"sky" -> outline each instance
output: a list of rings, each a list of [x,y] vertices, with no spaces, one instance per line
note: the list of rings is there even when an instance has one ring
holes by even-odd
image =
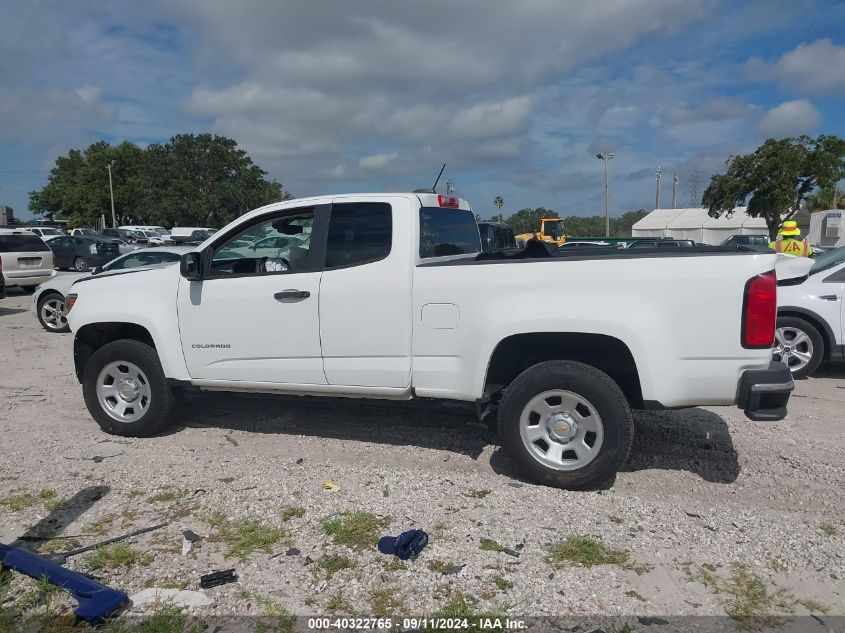
[[[678,207],[689,206],[694,172],[700,173],[699,193],[731,154],[749,152],[767,138],[819,133],[845,135],[845,3],[816,0],[589,0],[396,0],[295,2],[280,0],[15,1],[0,0],[0,203],[12,206],[17,217],[27,219],[28,191],[42,187],[57,156],[99,140],[129,140],[143,146],[184,132],[210,132],[234,138],[264,170],[297,197],[356,191],[404,191],[430,186],[444,161],[456,192],[485,218],[494,214],[493,199],[502,195],[505,215],[526,207],[545,206],[566,216],[604,213],[604,165],[595,154],[614,152],[609,165],[610,212],[655,207],[655,169],[662,167],[661,206],[670,206],[673,171],[678,177]]]

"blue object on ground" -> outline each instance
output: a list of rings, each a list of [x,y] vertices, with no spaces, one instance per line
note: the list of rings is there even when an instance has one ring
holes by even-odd
[[[29,551],[0,543],[0,565],[38,580],[45,578],[52,584],[57,586],[71,595],[78,601],[78,607],[73,613],[78,617],[92,624],[99,623],[122,607],[129,599],[125,593],[100,584],[80,573],[67,569]]]
[[[378,543],[378,548],[380,552],[387,554],[392,554],[397,556],[403,560],[414,558],[423,550],[428,543],[428,536],[426,532],[418,529],[403,532],[397,536],[386,536],[381,538]]]

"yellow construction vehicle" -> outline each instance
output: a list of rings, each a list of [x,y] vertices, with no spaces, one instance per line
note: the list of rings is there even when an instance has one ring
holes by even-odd
[[[540,226],[538,231],[516,235],[517,242],[520,246],[524,246],[526,241],[533,238],[546,242],[549,242],[559,246],[566,242],[562,218],[544,218],[540,220]]]

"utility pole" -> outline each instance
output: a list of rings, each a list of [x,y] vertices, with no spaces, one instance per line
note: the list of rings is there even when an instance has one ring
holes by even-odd
[[[699,194],[700,187],[703,176],[702,171],[695,169],[689,171],[689,189],[690,193],[689,208],[699,208],[701,203]]]
[[[499,222],[502,222],[501,209],[504,203],[503,198],[500,196],[496,196],[494,199],[494,205],[496,206],[499,218]]]
[[[112,174],[111,169],[114,161],[108,161],[107,168],[109,176],[109,184],[111,204],[112,223],[112,227],[115,228],[117,227],[115,211],[112,181]]]
[[[608,168],[608,162],[615,157],[615,153],[610,153],[606,154],[602,153],[598,153],[596,157],[604,162],[604,179],[605,201],[605,213],[606,237],[610,237],[609,220],[609,191]]]
[[[446,183],[446,194],[449,195],[453,194],[455,190],[454,188],[454,184],[452,179],[448,179]]]
[[[660,208],[660,183],[663,171],[661,169],[659,165],[656,171],[656,196],[655,209]]]
[[[672,198],[672,209],[677,208],[677,185],[679,181],[677,174],[673,170],[673,175]]]

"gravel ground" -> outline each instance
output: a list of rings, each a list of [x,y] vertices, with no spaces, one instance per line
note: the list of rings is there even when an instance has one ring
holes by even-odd
[[[195,609],[202,616],[261,614],[270,598],[293,614],[378,613],[430,615],[461,596],[478,611],[513,615],[588,615],[639,616],[724,615],[739,592],[730,590],[740,565],[761,580],[770,597],[780,588],[797,613],[845,614],[845,373],[832,367],[797,385],[786,421],[753,423],[732,407],[636,414],[637,435],[629,461],[610,489],[578,494],[526,483],[484,428],[463,407],[193,393],[186,398],[180,425],[153,439],[124,439],[103,434],[88,416],[73,372],[71,336],[44,333],[29,310],[30,297],[12,289],[0,308],[0,438],[0,542],[10,543],[25,534],[72,535],[81,546],[163,521],[167,527],[128,540],[130,549],[146,554],[125,568],[108,564],[94,572],[106,583],[132,594],[148,587],[176,586],[199,591],[199,575],[234,566],[239,582],[202,591],[212,603]],[[432,541],[420,558],[401,569],[371,545],[352,547],[338,544],[325,532],[322,521],[361,510],[390,522],[379,534],[394,534],[413,527],[428,530]],[[572,561],[556,566],[548,561],[551,546],[580,534],[631,554],[628,563],[586,567]],[[278,530],[267,537],[276,543],[243,557],[228,557],[220,526],[208,523],[220,512],[231,530],[260,525]],[[328,576],[315,562],[325,555],[345,555],[353,566]],[[203,537],[186,556],[181,555],[184,529]],[[481,549],[481,539],[492,539],[519,556]],[[87,554],[69,558],[68,567],[84,570],[93,565]],[[66,549],[70,542],[27,541],[31,548]],[[27,596],[33,584],[16,579],[17,596]],[[285,507],[301,508],[300,516],[286,516]],[[388,588],[396,603],[385,605],[385,595]],[[340,489],[325,490],[327,480]]]

